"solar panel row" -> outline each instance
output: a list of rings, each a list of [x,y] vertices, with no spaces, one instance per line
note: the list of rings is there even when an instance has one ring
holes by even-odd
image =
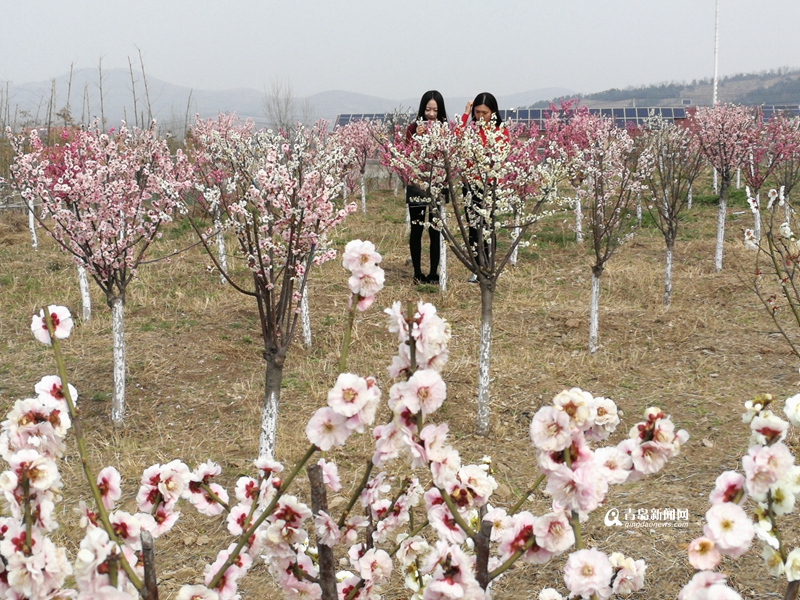
[[[667,121],[673,122],[677,119],[686,119],[686,107],[620,107],[618,108],[595,108],[589,109],[590,113],[614,119],[616,126],[625,127],[629,123],[640,127],[647,118],[658,115]],[[549,109],[510,109],[499,111],[501,118],[527,124],[538,124],[540,129],[553,112]],[[337,117],[336,125],[343,126],[353,121],[362,120],[370,120],[383,122],[392,116],[391,113],[374,113],[372,114],[342,114]],[[777,113],[782,112],[796,117],[800,115],[800,105],[765,105],[760,107],[763,121],[767,121]]]

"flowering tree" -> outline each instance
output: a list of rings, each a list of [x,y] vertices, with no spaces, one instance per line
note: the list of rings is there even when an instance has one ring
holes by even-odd
[[[659,117],[649,119],[639,143],[653,156],[653,169],[644,178],[653,200],[646,207],[664,237],[666,248],[663,305],[669,305],[672,291],[672,276],[673,250],[682,213],[689,199],[691,187],[701,168],[703,160],[697,145],[697,138],[688,130],[666,121]]]
[[[199,173],[194,185],[200,193],[197,201],[207,212],[220,214],[220,225],[233,233],[236,245],[235,254],[249,267],[246,276],[232,269],[223,269],[208,243],[215,230],[202,231],[195,227],[209,255],[234,289],[256,300],[264,344],[266,368],[259,451],[259,456],[274,458],[278,408],[284,361],[297,325],[302,297],[310,268],[333,258],[336,251],[325,246],[325,234],[356,209],[355,205],[337,205],[336,200],[350,159],[336,138],[327,136],[323,123],[311,129],[299,125],[291,132],[264,130],[253,132],[249,125],[239,123],[233,115],[221,115],[216,119],[198,120],[193,128]]]
[[[800,261],[800,242],[795,231],[800,231],[800,225],[797,221],[793,211],[788,210],[788,219],[781,222],[777,209],[787,203],[782,191],[770,189],[765,213],[759,211],[758,216],[764,231],[763,236],[757,238],[753,229],[746,229],[744,233],[745,246],[756,251],[753,267],[749,281],[752,289],[762,302],[773,321],[795,355],[800,358],[800,349],[797,345],[793,330],[800,325],[800,277],[797,272]]]
[[[754,236],[759,239],[761,235],[760,200],[760,192],[766,181],[781,163],[784,156],[791,156],[797,141],[783,125],[783,123],[763,123],[759,110],[755,118],[751,121],[747,139],[747,156],[744,167],[744,175],[748,202],[754,215]]]
[[[763,559],[768,572],[774,577],[785,577],[787,581],[785,600],[797,600],[800,587],[800,547],[790,550],[782,533],[787,531],[779,526],[778,518],[794,512],[796,498],[800,493],[800,465],[795,465],[795,457],[785,442],[790,423],[774,414],[775,400],[771,394],[763,394],[746,403],[742,420],[751,427],[750,447],[742,460],[743,474],[736,471],[725,471],[717,478],[715,487],[709,496],[711,507],[706,513],[706,523],[703,529],[704,535],[691,542],[688,548],[689,561],[698,571],[678,595],[679,600],[690,600],[699,597],[741,599],[740,595],[727,586],[725,574],[714,571],[724,555],[736,560],[748,552],[755,537],[761,542]],[[784,412],[789,422],[796,427],[800,426],[800,394],[785,400]],[[745,510],[750,500],[754,505],[752,518]]]
[[[59,345],[72,328],[68,311],[55,305],[32,320],[34,336],[53,346],[60,376],[44,378],[36,387],[39,397],[18,401],[2,426],[1,448],[10,468],[0,477],[12,514],[0,523],[0,551],[7,575],[0,579],[0,591],[7,596],[37,599],[75,596],[62,586],[72,572],[81,598],[130,599],[138,593],[153,599],[158,593],[150,553],[153,540],[168,532],[177,522],[179,501],[187,500],[203,515],[222,518],[234,539],[203,572],[202,584],[182,586],[178,600],[224,600],[236,598],[238,582],[262,556],[287,598],[366,599],[379,597],[398,563],[405,576],[404,583],[415,598],[490,598],[491,585],[518,561],[541,564],[574,548],[564,566],[564,583],[573,596],[609,598],[642,589],[646,566],[643,561],[583,547],[582,522],[605,501],[610,486],[660,471],[688,439],[658,408],[650,408],[621,443],[592,450],[588,444],[608,439],[620,422],[615,403],[574,388],[557,395],[551,405],[540,408],[530,426],[530,436],[543,473],[516,505],[506,510],[489,504],[497,485],[487,458],[480,464],[462,465],[460,454],[448,442],[448,424],[430,422],[446,398],[446,385],[440,373],[448,358],[449,326],[430,304],[419,304],[405,315],[398,301],[385,311],[400,346],[389,370],[398,380],[388,392],[389,421],[373,428],[374,455],[338,520],[327,511],[326,489],[341,490],[337,466],[325,458],[312,462],[314,455],[345,444],[349,437],[373,425],[381,395],[374,379],[346,372],[351,320],[346,331],[339,376],[327,396],[327,406],[319,409],[305,428],[311,445],[290,470],[272,459],[254,460],[255,476],[239,476],[232,495],[219,482],[221,468],[209,459],[192,470],[178,459],[144,469],[133,515],[116,508],[123,493],[121,476],[112,466],[93,473],[75,408],[76,390],[69,385]],[[52,518],[60,487],[56,458],[62,454],[70,425],[75,432],[83,468],[93,494],[94,506],[81,505],[81,526],[86,532],[73,566],[46,536],[57,527]],[[379,257],[370,243],[357,240],[349,244],[343,263],[350,272],[351,304],[354,311],[372,304],[370,280],[377,276]],[[539,517],[521,507],[546,479],[545,492],[553,498],[552,509]],[[309,473],[311,508],[289,492],[304,466]],[[405,462],[410,474],[398,487],[383,469],[399,459]],[[352,510],[358,503],[365,509],[364,517]],[[428,527],[432,536],[420,535]]]
[[[39,223],[56,241],[61,249],[73,255],[75,262],[86,270],[103,291],[112,314],[114,369],[114,393],[110,418],[116,424],[123,422],[125,407],[125,364],[124,307],[127,289],[153,240],[159,235],[162,224],[171,220],[172,212],[181,195],[190,185],[191,167],[182,152],[178,151],[173,163],[166,141],[158,138],[154,122],[150,129],[128,129],[124,122],[119,131],[106,133],[94,129],[76,130],[63,139],[61,147],[49,148],[43,145],[35,129],[26,136],[9,136],[16,155],[11,168],[11,179],[25,199],[41,201],[42,215],[37,217]],[[24,151],[26,142],[31,150]]]
[[[753,113],[747,107],[725,104],[719,104],[712,107],[700,107],[689,120],[689,126],[698,138],[700,151],[720,176],[720,191],[715,252],[715,269],[718,273],[722,268],[724,237],[728,192],[734,172],[745,163],[748,157],[748,133],[753,121]]]
[[[599,348],[599,303],[600,279],[608,261],[626,237],[625,229],[631,232],[636,222],[631,223],[629,213],[636,197],[644,188],[644,179],[651,170],[651,153],[646,147],[634,154],[634,141],[625,129],[617,128],[611,119],[583,113],[573,117],[574,126],[582,128],[587,136],[585,148],[576,147],[573,168],[582,174],[582,184],[577,190],[577,198],[586,202],[588,227],[592,239],[595,261],[592,267],[589,342],[589,352],[594,354]]]
[[[449,250],[476,278],[481,290],[481,329],[479,355],[477,430],[482,435],[488,434],[490,405],[489,382],[494,293],[498,279],[519,244],[527,245],[525,233],[543,215],[546,204],[554,201],[557,182],[564,177],[563,162],[555,157],[544,157],[539,151],[539,137],[531,138],[524,143],[512,146],[503,133],[491,124],[464,128],[450,124],[430,122],[424,135],[415,136],[411,144],[395,144],[391,147],[393,168],[403,173],[404,180],[416,182],[429,196],[434,225],[440,228]],[[444,220],[445,206],[441,199],[444,191],[448,192],[453,219]],[[501,234],[510,233],[507,244],[502,245]]]
[[[551,102],[548,115],[544,123],[542,150],[546,156],[555,157],[554,149],[567,166],[567,179],[574,189],[579,188],[585,177],[580,164],[573,159],[588,146],[588,139],[583,124],[583,120],[588,113],[588,109],[578,107],[578,99],[562,100],[559,108]],[[581,199],[577,194],[570,202],[574,205],[575,221],[574,228],[577,242],[582,243],[584,239],[583,232],[583,219]],[[538,125],[531,125],[530,138],[538,135]]]
[[[800,179],[800,120],[781,112],[774,116],[770,121],[768,126],[773,138],[781,141],[784,146],[784,150],[781,154],[781,158],[774,172],[778,187],[788,200],[792,191]],[[790,216],[791,203],[786,203],[785,208],[787,221]]]
[[[357,120],[335,130],[334,134],[338,141],[342,145],[346,152],[353,151],[354,165],[358,168],[362,205],[362,212],[366,213],[365,173],[368,159],[373,158],[378,150],[378,139],[381,134],[378,124],[368,120]]]

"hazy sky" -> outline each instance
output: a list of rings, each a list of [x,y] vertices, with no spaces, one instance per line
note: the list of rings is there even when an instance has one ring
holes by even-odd
[[[19,83],[44,80],[68,72],[71,61],[79,67],[95,67],[102,55],[104,68],[127,67],[127,56],[138,62],[137,47],[142,50],[148,75],[196,89],[262,88],[278,79],[289,80],[297,96],[338,89],[395,99],[415,96],[434,87],[449,95],[472,95],[480,91],[506,94],[547,87],[564,87],[584,93],[615,87],[712,77],[715,0],[509,0],[407,0],[285,0],[279,1],[129,0],[0,0],[0,81]],[[720,75],[800,65],[800,0],[720,0]]]

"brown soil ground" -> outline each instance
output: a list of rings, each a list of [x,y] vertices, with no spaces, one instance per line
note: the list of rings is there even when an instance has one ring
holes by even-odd
[[[676,248],[673,303],[663,307],[663,239],[655,228],[645,226],[612,258],[602,279],[599,353],[587,354],[591,258],[588,245],[577,245],[569,228],[571,213],[558,214],[540,225],[538,246],[521,250],[519,264],[502,275],[496,296],[492,370],[492,435],[485,439],[474,436],[480,304],[479,289],[466,282],[467,272],[450,257],[448,290],[412,286],[404,224],[404,201],[383,190],[369,195],[367,214],[350,216],[333,240],[339,251],[350,238],[372,239],[383,256],[387,284],[374,306],[357,321],[349,366],[351,372],[376,376],[385,394],[391,385],[385,370],[396,347],[380,310],[395,300],[421,299],[434,303],[453,328],[450,361],[444,372],[449,398],[433,420],[449,422],[454,443],[468,463],[489,454],[500,486],[494,503],[510,507],[539,474],[527,430],[533,413],[563,388],[576,386],[614,399],[624,412],[623,422],[611,441],[619,442],[648,406],[658,405],[692,435],[688,446],[656,476],[612,488],[606,504],[621,511],[662,508],[688,510],[688,527],[634,529],[604,526],[604,509],[593,514],[584,528],[588,545],[646,560],[648,587],[634,598],[673,598],[694,573],[686,558],[686,545],[701,533],[708,493],[721,470],[738,468],[750,434],[740,418],[744,401],[763,391],[784,398],[798,391],[798,364],[743,278],[754,260],[739,241],[751,215],[735,209],[729,215],[724,271],[713,273],[715,205],[696,205],[687,216]],[[92,283],[93,319],[79,323],[64,346],[70,378],[80,393],[79,405],[95,471],[106,465],[115,465],[124,477],[124,509],[133,512],[140,474],[149,464],[180,458],[191,467],[209,458],[221,464],[228,490],[256,453],[264,370],[255,304],[207,271],[210,259],[195,247],[166,261],[144,266],[129,289],[125,320],[127,347],[127,414],[125,427],[115,428],[109,423],[112,368],[110,313],[97,286]],[[0,414],[5,414],[15,399],[32,395],[35,382],[56,370],[50,349],[34,341],[28,329],[32,312],[46,303],[61,303],[80,315],[80,300],[73,262],[42,234],[38,253],[32,251],[24,216],[7,211],[0,215]],[[314,272],[310,284],[313,347],[292,346],[286,363],[277,448],[278,458],[290,465],[308,447],[303,427],[333,384],[347,309],[346,276],[337,259]],[[156,542],[161,598],[171,598],[181,584],[201,581],[203,569],[230,540],[223,520],[200,517],[186,504],[175,528]],[[495,584],[495,599],[534,599],[545,585],[565,590],[559,574],[564,556],[543,567],[519,566]],[[89,501],[73,442],[61,468],[65,483],[57,542],[74,552],[80,538],[72,511],[81,499]],[[786,584],[767,577],[756,545],[743,560],[723,562],[722,568],[745,598],[779,598]],[[340,466],[344,490],[330,501],[335,510],[357,483],[372,441],[364,434],[329,454]],[[246,577],[240,588],[243,598],[280,598],[262,562]],[[193,243],[191,231],[179,222],[170,227],[150,255],[160,256]],[[790,548],[798,545],[798,519],[792,516],[781,523]],[[524,507],[538,514],[548,511],[548,498],[538,491]],[[384,589],[387,598],[408,597],[397,584]],[[797,455],[797,432],[787,440]]]

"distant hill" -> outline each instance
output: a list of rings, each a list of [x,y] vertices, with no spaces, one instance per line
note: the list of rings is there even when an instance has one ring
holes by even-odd
[[[631,106],[634,102],[640,106],[671,106],[684,104],[684,99],[693,105],[711,105],[713,92],[713,79],[708,78],[688,83],[668,83],[621,89],[614,88],[591,94],[576,94],[567,97],[580,97],[580,104],[592,108],[600,106]],[[754,74],[739,74],[720,78],[718,89],[718,101],[749,105],[770,104],[791,104],[800,105],[800,69],[783,68]],[[557,96],[550,100],[534,103],[533,108],[547,107],[550,101],[557,103],[565,96]]]
[[[145,123],[150,113],[164,130],[181,136],[187,123],[191,124],[196,113],[205,118],[222,112],[236,112],[241,118],[250,118],[259,126],[268,125],[264,105],[266,92],[253,89],[233,89],[218,91],[194,90],[149,76],[145,80],[140,71],[134,69],[132,80],[130,71],[123,69],[107,69],[102,72],[102,106],[100,99],[99,70],[86,68],[74,70],[70,87],[70,76],[67,72],[50,81],[0,85],[0,124],[14,127],[47,126],[49,122],[60,124],[71,118],[76,123],[87,122],[104,115],[107,126],[115,126],[124,118],[129,124]],[[388,113],[399,107],[416,111],[419,97],[397,100],[338,90],[334,90],[296,99],[297,111],[296,118],[315,120],[319,117],[332,121],[338,114]],[[497,97],[502,108],[516,107],[558,95],[572,94],[571,90],[564,88],[546,88]],[[449,114],[456,115],[462,111],[468,98],[447,98]]]

